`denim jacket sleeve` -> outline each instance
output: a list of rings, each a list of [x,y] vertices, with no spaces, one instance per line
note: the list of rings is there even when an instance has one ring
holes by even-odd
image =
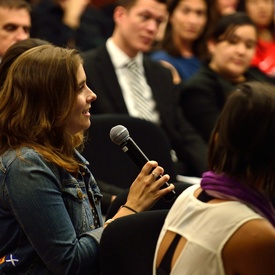
[[[2,245],[3,239],[11,238],[8,235],[14,233],[14,242],[4,246],[10,249],[10,253],[18,253],[17,258],[22,257],[22,262],[24,262],[24,258],[28,257],[25,252],[20,255],[20,250],[19,243],[29,243],[30,249],[33,249],[32,255],[37,253],[39,257],[45,265],[47,270],[55,274],[91,274],[98,269],[98,254],[99,242],[103,229],[102,227],[92,230],[92,216],[90,207],[88,207],[89,201],[85,195],[87,188],[67,173],[67,178],[59,178],[56,173],[40,155],[29,148],[19,156],[7,157],[3,156],[0,161],[1,168],[0,181],[0,208],[8,210],[14,218],[14,225],[16,228],[14,232],[8,232],[8,226],[4,227],[6,236],[0,237],[0,245]],[[71,208],[76,208],[77,210],[70,213],[66,204],[65,200],[71,201]],[[80,225],[75,225],[74,220],[80,220]],[[83,192],[84,196],[79,196],[79,189]],[[81,213],[79,217],[72,216],[77,215]],[[0,249],[1,255],[4,252]],[[16,246],[12,245],[16,242]]]

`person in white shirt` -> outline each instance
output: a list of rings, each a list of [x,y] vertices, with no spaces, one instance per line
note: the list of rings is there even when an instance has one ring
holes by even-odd
[[[243,275],[275,275],[274,259],[275,251],[275,212],[270,199],[275,195],[275,148],[274,144],[275,132],[275,86],[264,82],[247,82],[237,86],[228,99],[221,114],[214,130],[210,141],[209,160],[210,171],[204,173],[200,184],[189,187],[178,198],[169,211],[159,237],[156,248],[153,269],[153,274],[190,275],[204,274],[209,275],[230,275],[234,274]]]

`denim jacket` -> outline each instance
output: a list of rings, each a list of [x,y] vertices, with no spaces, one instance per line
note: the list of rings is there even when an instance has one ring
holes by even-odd
[[[0,274],[97,274],[99,264],[98,255],[99,241],[103,230],[100,203],[102,196],[93,176],[87,167],[88,162],[75,150],[75,156],[83,165],[83,169],[79,173],[78,178],[74,177],[65,170],[46,161],[42,156],[32,149],[25,147],[17,151],[11,150],[0,157]],[[94,205],[94,209],[99,217],[99,227],[95,228],[91,205]]]

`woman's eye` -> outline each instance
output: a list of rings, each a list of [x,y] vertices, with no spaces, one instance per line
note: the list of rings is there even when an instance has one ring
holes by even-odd
[[[255,48],[256,47],[256,43],[254,42],[246,42],[246,46],[248,49]]]
[[[232,38],[231,38],[228,40],[230,44],[237,44],[239,40],[235,37],[234,37]]]
[[[183,7],[181,10],[182,13],[185,14],[185,15],[190,13],[192,11],[187,7]]]

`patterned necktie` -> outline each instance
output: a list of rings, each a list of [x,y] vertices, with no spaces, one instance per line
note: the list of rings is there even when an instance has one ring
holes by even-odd
[[[152,111],[154,110],[155,106],[154,102],[152,100],[148,100],[144,95],[143,92],[146,86],[145,80],[143,75],[140,70],[135,60],[131,59],[126,65],[130,74],[130,84],[135,106],[139,113],[141,118],[146,119],[144,120],[154,121],[154,119],[152,115]]]

